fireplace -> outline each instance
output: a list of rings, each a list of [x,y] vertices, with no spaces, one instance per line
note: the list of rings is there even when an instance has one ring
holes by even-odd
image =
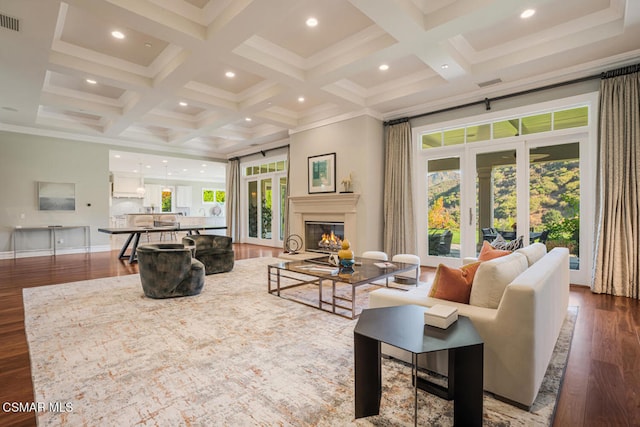
[[[360,194],[356,193],[347,193],[343,194],[319,194],[296,196],[290,196],[290,233],[303,237],[305,250],[326,253],[332,251],[318,249],[316,243],[322,239],[322,232],[312,237],[307,236],[307,229],[306,224],[310,222],[342,225],[342,230],[332,230],[343,239],[348,239],[353,250],[358,250],[360,241],[367,240],[359,236],[359,230],[357,222],[358,212],[357,206]]]
[[[342,239],[344,239],[344,222],[339,222],[305,221],[305,250],[313,252],[330,253],[336,252],[341,249]]]

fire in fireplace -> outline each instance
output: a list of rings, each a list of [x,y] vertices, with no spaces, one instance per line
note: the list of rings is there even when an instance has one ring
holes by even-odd
[[[327,253],[336,252],[341,249],[342,241],[344,237],[344,222],[331,222],[305,221],[305,248],[307,251]]]

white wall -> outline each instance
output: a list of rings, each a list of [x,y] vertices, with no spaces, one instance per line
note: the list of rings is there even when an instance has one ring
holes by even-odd
[[[336,152],[336,170],[337,192],[342,190],[341,182],[351,171],[353,181],[352,190],[360,195],[357,211],[358,237],[359,247],[353,249],[358,255],[367,250],[382,250],[383,201],[384,133],[382,122],[370,116],[362,116],[292,134],[290,138],[290,196],[308,195],[307,171],[308,157]]]
[[[108,145],[40,136],[0,131],[0,258],[13,256],[12,235],[15,226],[78,225],[89,225],[91,230],[91,243],[94,250],[110,250],[109,235],[98,232],[98,228],[110,226],[110,213],[109,150],[117,147]],[[37,205],[37,181],[68,183],[75,183],[76,201],[76,210],[72,212],[39,211]],[[27,239],[20,247],[25,249],[34,248],[43,248],[48,246],[45,233],[38,233]],[[201,189],[206,183],[188,183],[193,186],[193,198],[197,214],[201,199]],[[218,184],[209,186],[214,188],[225,185]]]
[[[24,227],[48,225],[87,225],[91,227],[91,245],[109,245],[108,236],[97,231],[98,227],[109,226],[109,187],[108,146],[45,137],[5,132],[0,132],[0,213],[0,253],[13,250],[11,239],[13,227],[20,225]],[[37,185],[38,181],[65,183],[75,183],[76,208],[74,212],[39,211],[37,204]],[[42,247],[41,242],[34,242],[35,247]]]

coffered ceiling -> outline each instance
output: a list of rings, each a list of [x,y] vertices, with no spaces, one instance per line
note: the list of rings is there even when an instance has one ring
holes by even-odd
[[[328,121],[366,113],[384,120],[416,114],[594,74],[640,61],[640,0],[64,0],[1,0],[0,57],[0,129],[108,143],[129,147],[224,158],[282,141],[289,133]],[[524,20],[519,15],[528,8],[536,10],[534,15]],[[316,27],[305,25],[309,17],[317,18]],[[110,33],[120,31],[125,37],[117,40]]]

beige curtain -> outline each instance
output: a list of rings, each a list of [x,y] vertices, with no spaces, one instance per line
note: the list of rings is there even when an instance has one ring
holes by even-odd
[[[290,148],[287,144],[287,177],[286,188],[284,198],[284,212],[282,213],[284,221],[283,240],[283,249],[288,252],[288,247],[287,247],[290,230],[289,217],[289,211],[290,177]]]
[[[385,133],[385,168],[383,201],[384,199],[384,233],[383,237],[384,251],[391,256],[400,253],[416,254],[416,242],[417,238],[415,229],[412,180],[413,176],[413,153],[411,139],[411,129],[409,121],[387,126]]]
[[[229,160],[227,169],[226,180],[226,209],[227,231],[227,235],[231,237],[234,242],[240,242],[240,161],[238,158]]]
[[[601,85],[598,182],[600,191],[596,239],[596,258],[592,288],[593,292],[629,297],[638,299],[640,294],[640,213],[639,208],[640,184],[640,73],[634,73],[603,79]]]

